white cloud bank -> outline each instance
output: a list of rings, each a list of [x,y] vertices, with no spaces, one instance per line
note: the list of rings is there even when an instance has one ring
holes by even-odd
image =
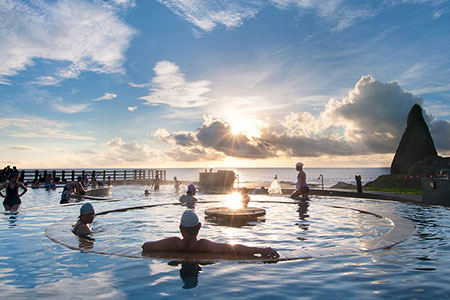
[[[11,118],[7,117],[5,118],[0,118],[0,131],[2,131],[4,135],[14,137],[41,138],[54,138],[61,139],[84,140],[94,140],[93,137],[77,135],[77,134],[64,130],[64,128],[71,126],[64,122],[49,120],[43,118],[33,117]]]
[[[175,159],[184,160],[190,160],[191,155],[182,156],[178,154],[184,150],[188,153],[195,148],[200,157],[203,152],[210,157],[213,152],[216,157],[225,156],[253,159],[264,159],[283,156],[308,157],[331,156],[350,157],[356,155],[370,155],[394,153],[406,126],[407,114],[414,104],[423,105],[423,99],[403,90],[397,82],[383,83],[368,75],[361,78],[345,98],[340,101],[335,99],[330,99],[324,110],[316,116],[306,112],[291,113],[279,122],[272,123],[262,128],[259,135],[250,137],[241,133],[233,134],[231,126],[225,121],[207,118],[197,131],[185,131],[170,133],[164,129],[157,130],[153,136],[175,147],[178,150],[168,154]],[[450,122],[438,120],[424,111],[424,117],[427,121],[438,151],[446,152],[450,150]]]
[[[211,101],[203,95],[210,91],[211,82],[206,80],[196,81],[191,82],[186,80],[185,76],[177,65],[169,61],[159,61],[153,69],[156,76],[152,79],[150,91],[149,95],[138,98],[144,100],[146,105],[158,105],[163,104],[179,108],[187,108],[199,106],[206,104]]]
[[[0,70],[0,82],[8,84],[7,76],[12,76],[34,64],[36,59],[47,59],[67,62],[67,66],[60,69],[53,76],[53,84],[60,78],[74,78],[82,71],[91,71],[103,73],[123,72],[122,65],[125,59],[124,54],[135,31],[129,27],[116,15],[117,10],[113,7],[102,2],[91,2],[80,0],[63,0],[47,2],[39,1],[4,0],[0,2]],[[35,83],[47,85],[52,84],[51,75],[40,79]],[[126,1],[120,1],[124,4],[132,2]]]

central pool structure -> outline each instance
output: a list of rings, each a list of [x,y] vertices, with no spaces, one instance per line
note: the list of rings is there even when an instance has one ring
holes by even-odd
[[[128,207],[100,212],[96,214],[96,221],[94,225],[101,229],[92,235],[96,241],[75,236],[71,231],[72,218],[66,218],[53,224],[46,229],[46,235],[53,241],[71,249],[100,254],[137,258],[149,257],[172,258],[185,262],[208,262],[220,260],[235,260],[241,262],[272,262],[302,259],[307,259],[351,254],[389,248],[407,239],[417,230],[412,221],[389,212],[374,209],[340,206],[321,203],[317,205],[314,200],[308,201],[287,201],[280,197],[260,196],[259,200],[250,202],[257,209],[270,211],[264,221],[244,222],[237,227],[231,228],[221,223],[215,224],[204,217],[204,210],[224,203],[220,201],[204,201],[196,203],[196,211],[204,224],[200,235],[219,241],[272,247],[279,250],[280,259],[267,259],[221,254],[191,253],[142,253],[141,245],[145,240],[162,238],[174,235],[180,236],[173,227],[178,226],[180,215],[185,208],[176,202]],[[309,228],[308,211],[321,211],[322,218],[317,229]],[[314,244],[308,245],[308,237],[314,233]],[[228,195],[220,195],[226,199]],[[320,200],[327,201],[327,197]]]

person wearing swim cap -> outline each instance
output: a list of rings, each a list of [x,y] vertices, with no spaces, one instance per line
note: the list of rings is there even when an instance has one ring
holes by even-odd
[[[179,227],[181,234],[183,238],[175,237],[171,237],[156,241],[147,242],[142,245],[143,251],[168,251],[191,252],[218,253],[244,255],[252,255],[259,254],[264,258],[279,258],[279,254],[273,249],[269,247],[251,247],[239,244],[218,243],[205,239],[198,240],[197,236],[201,227],[198,217],[193,210],[186,210],[182,215]]]
[[[61,197],[60,204],[64,204],[69,203],[70,195],[70,194],[72,190],[72,186],[69,184],[68,184],[64,186],[63,191],[61,195]]]
[[[196,189],[195,185],[191,184],[188,185],[188,191],[187,189],[186,195],[182,195],[179,199],[179,201],[183,204],[181,205],[186,205],[187,207],[192,209],[195,208],[195,204],[198,200],[194,196],[196,193]]]
[[[9,182],[4,183],[0,187],[0,196],[4,198],[3,204],[5,211],[18,212],[21,202],[20,197],[24,195],[27,191],[27,187],[22,183],[18,181],[19,172],[11,172]],[[6,188],[6,194],[2,194],[2,190]],[[19,193],[19,188],[23,189],[20,195]]]
[[[299,162],[297,162],[296,166],[296,170],[298,171],[296,187],[296,190],[292,193],[290,197],[294,199],[295,198],[299,197],[301,195],[303,200],[308,200],[309,188],[306,182],[306,175],[304,171],[303,170],[303,163]]]
[[[77,221],[77,222],[72,225],[72,232],[78,236],[85,237],[92,233],[91,223],[92,223],[95,217],[95,211],[93,206],[89,203],[86,203],[81,206],[80,211],[80,215]]]

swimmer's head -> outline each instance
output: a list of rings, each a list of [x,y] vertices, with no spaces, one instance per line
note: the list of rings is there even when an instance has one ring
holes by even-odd
[[[70,189],[71,187],[71,185],[65,185],[64,187],[64,191],[66,191]]]
[[[301,162],[297,162],[296,165],[296,169],[302,169],[303,167],[303,163]]]
[[[11,180],[13,178],[17,178],[19,175],[19,173],[17,172],[12,172],[10,175]]]
[[[194,227],[198,225],[199,224],[199,220],[197,215],[196,214],[193,210],[185,210],[181,218],[180,225],[184,227]]]
[[[95,211],[93,205],[89,203],[86,203],[82,205],[80,209],[80,216],[88,214],[95,214]]]
[[[77,179],[77,181],[81,181],[82,180],[82,176],[78,176]]]
[[[195,192],[196,190],[196,189],[195,185],[191,184],[189,184],[188,187],[188,191],[191,192]]]
[[[180,230],[183,236],[183,237],[190,236],[197,236],[201,226],[201,224],[199,221],[198,217],[193,210],[186,210],[183,214],[181,218],[180,225]]]

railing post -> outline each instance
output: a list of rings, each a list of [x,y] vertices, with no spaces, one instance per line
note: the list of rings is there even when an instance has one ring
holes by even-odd
[[[62,182],[63,182],[67,181],[65,179],[65,170],[62,170],[61,174],[61,178]]]
[[[37,170],[35,170],[35,174],[34,181],[37,181],[39,178],[39,171]]]
[[[107,180],[106,179],[106,170],[103,170],[103,181]]]
[[[76,171],[72,170],[72,175],[71,173],[72,177],[72,181],[75,181],[75,172]]]
[[[126,182],[126,170],[124,170],[124,179]]]
[[[44,170],[43,175],[44,179],[44,183],[47,177],[47,170]]]
[[[116,181],[116,170],[114,170],[113,175],[113,180]]]

